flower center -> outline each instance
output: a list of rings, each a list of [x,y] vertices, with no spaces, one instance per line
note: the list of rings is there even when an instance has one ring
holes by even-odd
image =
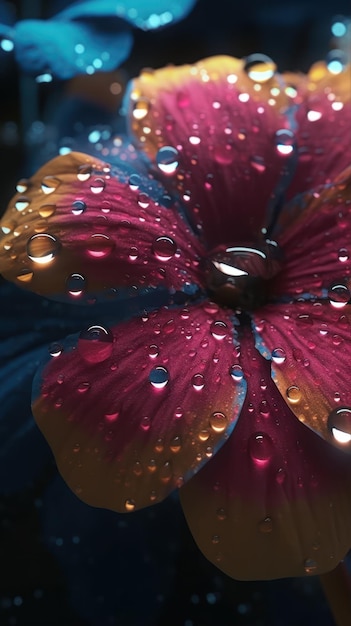
[[[277,275],[282,266],[282,257],[281,252],[276,242],[268,240],[260,244],[222,245],[213,250],[207,257],[205,270],[207,286],[211,298],[219,304],[245,311],[254,310],[265,304],[269,299],[271,279]]]

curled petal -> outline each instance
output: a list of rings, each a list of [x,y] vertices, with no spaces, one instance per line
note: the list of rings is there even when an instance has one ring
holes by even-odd
[[[351,501],[349,496],[351,484],[351,458],[340,453],[314,434],[297,420],[275,387],[270,375],[269,363],[243,341],[242,347],[244,369],[252,374],[248,378],[248,393],[238,423],[229,439],[210,464],[206,465],[180,492],[184,512],[195,539],[205,556],[228,575],[241,580],[267,579],[323,573],[333,569],[345,555],[350,546]]]
[[[198,230],[204,237],[209,246],[252,239],[261,235],[261,228],[266,222],[270,203],[274,202],[276,186],[281,187],[286,176],[287,166],[293,154],[294,136],[289,127],[289,119],[282,113],[292,102],[275,73],[275,65],[270,59],[256,55],[243,61],[228,57],[214,57],[200,62],[192,66],[172,67],[153,72],[145,71],[132,85],[130,104],[131,126],[142,147],[152,159],[156,168],[164,174],[181,195]]]
[[[278,298],[287,297],[297,299],[307,294],[324,299],[331,295],[335,284],[343,285],[346,296],[351,286],[350,282],[351,262],[351,168],[349,167],[337,177],[333,184],[318,188],[295,199],[282,211],[276,226],[276,232],[272,234],[282,248],[284,256],[283,271],[277,277],[273,287],[274,296]]]
[[[350,378],[351,356],[350,334],[351,324],[351,306],[344,303],[335,302],[336,306],[326,301],[316,302],[303,301],[290,304],[277,304],[264,307],[260,312],[260,316],[255,318],[256,326],[259,330],[260,341],[268,349],[272,359],[272,371],[273,377],[284,399],[300,421],[304,423],[328,441],[346,451],[351,451],[351,393]]]
[[[230,316],[213,305],[199,305],[186,309],[162,309],[142,319],[137,318],[109,329],[92,326],[77,339],[72,338],[60,356],[48,363],[41,374],[40,388],[34,393],[33,410],[37,422],[53,450],[61,474],[78,496],[90,504],[124,512],[144,507],[161,500],[173,489],[180,486],[214,455],[230,434],[238,417],[245,393],[245,382],[242,375],[233,380],[232,367],[236,360]]]
[[[28,181],[20,181],[17,187],[20,191],[12,200],[1,222],[2,236],[0,244],[0,269],[6,278],[40,294],[55,297],[65,297],[76,302],[99,298],[113,298],[119,287],[145,288],[158,286],[173,290],[181,290],[187,285],[202,281],[197,261],[202,249],[182,218],[173,208],[167,209],[162,203],[170,200],[162,188],[149,179],[112,166],[86,154],[72,152],[56,158],[45,165]]]
[[[333,180],[336,175],[350,164],[351,158],[351,144],[349,139],[351,126],[351,112],[350,65],[340,66],[340,71],[334,73],[330,70],[331,64],[317,63],[311,69],[306,79],[301,80],[297,88],[299,104],[296,113],[296,122],[298,126],[298,162],[294,178],[289,188],[289,194],[290,198],[301,192]]]

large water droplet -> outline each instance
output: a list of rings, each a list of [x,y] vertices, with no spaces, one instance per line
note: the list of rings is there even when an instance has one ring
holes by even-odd
[[[171,175],[175,173],[179,164],[179,159],[178,161],[179,154],[175,147],[169,146],[165,146],[160,148],[156,156],[156,162],[158,167],[163,173]]]
[[[222,321],[218,320],[211,323],[210,330],[211,334],[214,338],[218,340],[222,340],[227,336],[228,332],[228,328],[226,323]]]
[[[168,384],[169,380],[169,372],[165,367],[161,366],[157,366],[150,371],[149,376],[149,380],[152,386],[156,389],[162,389]]]
[[[77,348],[81,356],[89,363],[99,363],[104,361],[110,357],[112,353],[114,337],[111,331],[103,326],[99,325],[91,325],[80,333]]]
[[[286,391],[287,398],[288,400],[291,404],[295,404],[299,403],[302,397],[302,394],[300,388],[296,385],[291,385]]]
[[[329,415],[327,424],[330,431],[333,437],[336,442],[342,445],[348,445],[351,441],[351,407],[340,407],[336,409],[333,409]]]
[[[135,510],[136,504],[134,500],[129,498],[125,500],[125,509],[127,512],[131,512]]]
[[[59,179],[53,176],[45,176],[42,181],[41,186],[42,191],[47,195],[53,193],[59,186],[61,182]]]
[[[82,182],[87,181],[91,176],[93,170],[92,166],[88,164],[85,164],[78,167],[77,176],[78,180]]]
[[[279,347],[272,350],[272,358],[273,362],[279,365],[283,364],[285,362],[286,358],[286,354],[284,349]]]
[[[104,234],[97,233],[90,236],[87,243],[87,251],[90,256],[94,258],[104,258],[109,255],[112,251],[114,246],[114,242],[108,236]]]
[[[27,242],[27,255],[32,261],[38,264],[44,265],[51,262],[59,252],[61,245],[58,239],[52,235],[45,233],[33,235]]]
[[[29,205],[31,201],[29,198],[22,196],[20,197],[19,197],[15,203],[15,208],[20,212],[24,211]]]
[[[152,245],[152,251],[157,258],[159,260],[163,262],[169,260],[173,257],[177,250],[177,245],[173,239],[167,236],[162,236],[155,239]]]
[[[38,212],[41,218],[46,219],[53,216],[56,210],[56,205],[54,204],[45,204],[40,207]]]
[[[135,173],[133,173],[129,178],[129,187],[134,191],[138,190],[140,186],[142,181],[140,175]]]
[[[84,201],[80,200],[77,200],[72,203],[72,211],[73,215],[77,216],[82,214],[86,209],[86,204]]]
[[[234,365],[230,367],[230,374],[232,378],[235,382],[240,382],[243,380],[244,374],[243,370],[241,366],[237,364]]]
[[[340,309],[346,306],[349,301],[351,297],[350,291],[346,285],[342,283],[335,283],[329,288],[328,295],[330,303],[335,309]]]
[[[16,185],[16,188],[17,192],[21,193],[25,193],[28,189],[29,185],[29,183],[28,179],[22,178],[24,179],[20,179]]]
[[[210,420],[210,425],[213,431],[217,433],[221,433],[224,432],[227,427],[228,423],[227,417],[226,417],[224,413],[216,411],[211,415]]]
[[[279,129],[275,134],[275,142],[276,148],[279,154],[286,156],[290,155],[293,151],[295,146],[295,135],[291,130],[287,129]]]
[[[98,194],[102,193],[105,188],[106,183],[104,179],[100,177],[98,177],[93,179],[90,183],[90,188],[93,194]]]
[[[253,82],[260,83],[264,83],[271,79],[274,75],[276,68],[276,66],[272,59],[266,55],[257,53],[247,56],[245,62],[244,69],[249,77]]]
[[[265,433],[255,433],[250,436],[248,443],[248,448],[250,456],[257,466],[266,466],[269,462],[272,456],[274,451],[274,447],[272,439]]]
[[[205,382],[204,377],[202,374],[198,373],[193,376],[191,381],[192,383],[193,388],[197,391],[201,391],[203,389]]]
[[[85,288],[86,282],[86,278],[79,273],[73,273],[66,279],[66,288],[69,294],[74,297],[78,297],[81,296]]]

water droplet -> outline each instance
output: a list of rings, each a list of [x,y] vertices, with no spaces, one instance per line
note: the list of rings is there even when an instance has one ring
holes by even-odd
[[[138,196],[138,204],[141,208],[145,209],[149,207],[150,201],[150,200],[149,196],[145,193],[140,193]]]
[[[143,470],[142,465],[140,461],[136,461],[134,464],[133,468],[133,472],[136,476],[140,476],[143,474]]]
[[[307,558],[304,562],[304,569],[307,575],[308,574],[315,574],[317,569],[317,564],[315,560],[311,558]]]
[[[279,154],[286,156],[290,155],[294,151],[295,143],[295,136],[293,132],[288,129],[279,129],[275,134],[275,142],[276,148]]]
[[[134,246],[133,245],[130,249],[129,253],[129,257],[130,261],[134,261],[137,260],[139,253],[138,248],[137,248]]]
[[[333,50],[329,51],[326,61],[328,70],[331,74],[335,75],[339,74],[343,72],[347,63],[345,54],[342,50],[338,49]]]
[[[263,54],[256,53],[246,57],[245,62],[244,69],[251,80],[257,83],[264,83],[271,79],[275,75],[276,66],[271,58]]]
[[[159,347],[155,344],[151,344],[148,349],[148,353],[150,358],[154,359],[155,358],[159,355]]]
[[[284,468],[279,468],[276,474],[276,482],[280,485],[281,485],[285,482],[287,475],[287,474]]]
[[[27,283],[28,282],[33,278],[33,272],[30,270],[26,268],[23,269],[22,268],[18,274],[17,274],[16,278],[21,282]]]
[[[109,255],[112,251],[114,246],[114,242],[108,236],[104,234],[97,233],[92,235],[91,235],[87,243],[87,251],[90,256],[94,258],[104,258]]]
[[[45,176],[42,181],[41,184],[41,190],[47,195],[52,193],[56,191],[56,190],[59,186],[61,182],[59,179],[53,176]]]
[[[38,210],[40,217],[41,217],[45,219],[50,217],[55,214],[56,209],[56,205],[54,204],[48,204],[40,206],[39,211]]]
[[[258,155],[250,157],[250,161],[251,165],[257,172],[261,173],[265,172],[266,168],[266,165],[264,161],[263,157],[257,156]]]
[[[15,201],[15,208],[20,212],[24,211],[29,205],[31,201],[29,198],[22,196]]]
[[[127,512],[131,512],[135,510],[136,504],[134,500],[129,498],[125,500],[125,509]]]
[[[86,285],[86,278],[82,275],[78,273],[73,273],[67,278],[66,283],[66,288],[69,294],[74,297],[78,297],[82,295]]]
[[[299,403],[302,397],[302,394],[300,388],[296,385],[291,385],[286,391],[287,398],[288,400],[291,404],[295,404]]]
[[[271,533],[273,529],[273,526],[272,519],[268,516],[259,522],[258,527],[259,531],[263,533]]]
[[[157,259],[163,262],[169,260],[173,257],[177,250],[177,246],[174,240],[167,236],[162,236],[155,239],[152,245],[152,250],[153,254],[157,257]]]
[[[348,445],[351,441],[351,407],[338,407],[337,409],[333,409],[329,415],[327,424],[330,431],[333,437],[336,442],[342,445]]]
[[[265,433],[255,433],[250,436],[248,443],[248,449],[251,457],[257,466],[266,466],[269,462],[272,456],[274,451],[274,447],[272,439]]]
[[[138,190],[141,184],[142,180],[139,174],[133,173],[129,178],[129,185],[130,189],[134,191]]]
[[[279,348],[275,348],[272,352],[272,358],[273,362],[279,365],[283,364],[285,362],[286,358],[286,354],[284,349],[277,347]]]
[[[160,148],[156,156],[156,162],[159,169],[164,173],[170,175],[175,173],[179,164],[179,159],[178,161],[179,154],[175,147],[169,146],[165,146]]]
[[[338,252],[338,257],[339,261],[343,263],[347,261],[349,258],[349,251],[345,248],[340,248]]]
[[[179,452],[181,450],[182,444],[182,440],[180,435],[177,435],[172,438],[170,442],[170,448],[171,452],[175,453],[175,454]]]
[[[21,193],[25,193],[28,189],[29,185],[29,181],[30,180],[22,178],[24,179],[19,180],[16,186],[16,188],[17,192]]]
[[[138,121],[143,119],[148,115],[150,108],[150,101],[146,98],[139,98],[134,102],[133,107],[133,112],[132,112],[134,119],[138,120]]]
[[[82,394],[87,392],[91,387],[91,386],[90,382],[86,381],[80,382],[77,388],[77,391]]]
[[[90,182],[90,188],[93,194],[98,194],[102,193],[105,188],[106,183],[104,179],[100,177],[97,177]]]
[[[219,508],[217,511],[217,517],[220,521],[224,521],[225,520],[227,516],[226,512],[224,508]]]
[[[347,286],[341,283],[334,283],[329,289],[328,294],[329,300],[331,305],[336,309],[340,309],[346,306],[350,299],[351,295],[349,290]]]
[[[202,374],[198,373],[193,376],[191,381],[192,383],[193,388],[197,391],[201,391],[203,388],[205,384],[204,377]]]
[[[232,378],[235,382],[240,382],[243,380],[244,374],[242,367],[240,365],[234,364],[236,365],[231,366],[230,370],[230,374]]]
[[[172,478],[173,475],[172,464],[170,461],[166,461],[162,466],[160,469],[159,474],[160,480],[165,484],[169,483]]]
[[[91,176],[93,169],[91,165],[87,164],[78,167],[77,177],[79,181],[83,182],[88,180]]]
[[[84,201],[80,200],[77,200],[72,203],[72,211],[73,215],[77,216],[82,214],[86,209],[86,204]]]
[[[217,433],[221,433],[224,432],[227,427],[228,423],[227,417],[221,412],[215,412],[211,415],[210,420],[210,425],[213,431]]]
[[[51,262],[59,252],[61,245],[58,239],[52,235],[45,233],[32,235],[27,243],[27,255],[32,261],[38,264],[44,265]]]
[[[156,389],[162,389],[168,384],[169,380],[169,372],[165,367],[161,366],[156,366],[158,367],[153,368],[149,374],[149,380],[152,386]]]
[[[217,544],[220,542],[220,536],[216,534],[212,536],[212,543],[216,545]]]
[[[227,336],[228,332],[228,328],[226,323],[222,321],[218,320],[213,322],[212,322],[210,327],[210,331],[213,337],[218,340],[222,340]]]
[[[61,355],[63,351],[63,347],[60,343],[56,342],[53,342],[49,347],[49,353],[51,357],[56,358]]]
[[[77,349],[84,360],[90,363],[99,363],[104,361],[110,357],[112,353],[114,340],[112,332],[108,329],[100,325],[92,325],[81,332],[79,336]]]

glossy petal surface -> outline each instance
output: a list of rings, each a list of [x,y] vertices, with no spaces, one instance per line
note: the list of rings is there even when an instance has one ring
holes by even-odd
[[[346,423],[338,425],[340,429],[351,435],[351,391],[350,380],[351,358],[350,331],[351,327],[351,308],[348,304],[339,309],[326,301],[313,303],[307,301],[289,304],[271,305],[260,310],[260,317],[256,318],[260,339],[273,355],[273,376],[284,399],[298,418],[329,441],[350,451],[349,441],[339,445],[332,430],[335,412],[343,407],[350,410],[350,420],[344,415]]]
[[[95,19],[74,22],[51,20],[25,20],[17,23],[12,33],[16,58],[24,71],[38,76],[38,80],[50,80],[54,77],[61,79],[68,79],[77,74],[82,73],[91,74],[98,70],[108,71],[116,68],[128,57],[133,43],[133,38],[127,26],[117,19],[110,21],[105,19],[100,21]]]
[[[244,341],[242,348],[244,369],[248,374],[248,394],[235,429],[227,442],[212,461],[180,490],[183,508],[191,530],[201,550],[215,565],[234,578],[245,580],[277,578],[321,573],[333,569],[350,547],[351,502],[350,497],[350,457],[339,452],[316,436],[296,419],[270,378],[270,364]]]
[[[324,63],[316,63],[311,69],[306,79],[300,82],[299,95],[299,105],[295,115],[298,131],[298,162],[295,174],[288,194],[290,198],[299,193],[315,187],[320,184],[331,183],[337,174],[351,164],[351,145],[350,141],[351,125],[351,65],[345,66],[343,71],[333,74]]]
[[[272,288],[274,298],[287,298],[314,297],[325,299],[338,299],[334,285],[344,285],[344,304],[349,298],[351,266],[351,231],[350,227],[351,207],[351,168],[349,167],[331,184],[318,188],[295,199],[281,213],[275,230],[272,235],[277,241],[282,249],[284,260],[281,271]],[[341,300],[343,288],[339,289]]]
[[[147,506],[163,499],[174,487],[179,487],[205,463],[210,459],[227,438],[234,425],[243,402],[246,386],[241,374],[236,382],[230,372],[237,359],[233,343],[231,320],[228,314],[211,305],[199,305],[185,309],[162,309],[143,319],[137,318],[113,328],[111,333],[100,342],[86,331],[79,339],[72,338],[61,354],[47,365],[42,372],[40,387],[33,397],[33,411],[38,424],[53,450],[61,473],[72,489],[82,499],[90,504],[124,512]]]
[[[261,235],[261,228],[267,221],[271,205],[282,190],[293,152],[294,136],[289,126],[289,117],[281,115],[293,102],[283,90],[275,74],[275,64],[270,61],[253,65],[248,60],[242,61],[222,56],[205,60],[194,65],[142,73],[133,83],[130,104],[131,126],[142,147],[181,195],[195,225],[210,247],[220,244],[254,239]],[[279,148],[282,136],[290,143],[289,151],[284,153]]]
[[[20,191],[12,200],[1,222],[2,234],[0,256],[0,267],[4,276],[22,286],[44,295],[65,297],[76,302],[92,301],[98,297],[110,299],[118,295],[118,287],[131,287],[137,296],[138,288],[161,287],[180,291],[187,285],[202,281],[198,263],[201,247],[182,218],[173,208],[167,209],[162,203],[169,199],[161,185],[148,178],[133,174],[133,170],[125,166],[111,168],[108,164],[87,155],[73,152],[56,158],[45,165],[28,181],[21,181],[17,187]]]

